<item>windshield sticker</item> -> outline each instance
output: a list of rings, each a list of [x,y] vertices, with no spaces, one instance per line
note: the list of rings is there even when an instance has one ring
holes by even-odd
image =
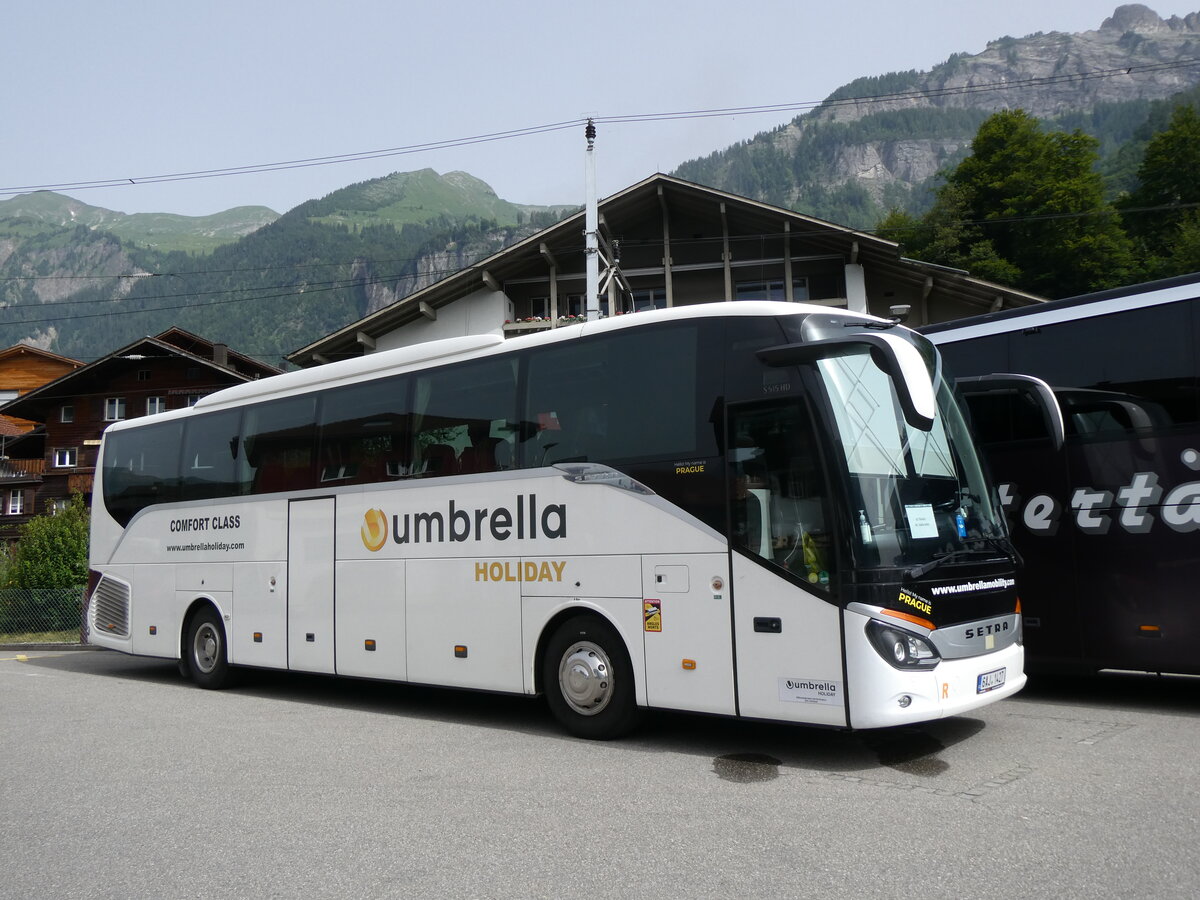
[[[661,601],[654,599],[646,599],[644,602],[644,630],[647,632],[662,632]]]
[[[910,533],[913,538],[934,538],[938,537],[937,525],[932,505],[925,504],[905,506],[905,511]]]
[[[992,591],[1014,587],[1016,583],[1013,578],[995,578],[990,580],[970,582],[953,585],[941,585],[929,587],[932,594],[939,595],[953,595],[963,593],[971,593],[985,591]]]
[[[798,678],[779,678],[778,683],[779,697],[780,701],[836,706],[843,706],[842,682],[830,680]]]
[[[932,607],[931,603],[912,592],[905,590],[900,590],[898,596],[898,602],[911,608],[927,616],[932,614]]]

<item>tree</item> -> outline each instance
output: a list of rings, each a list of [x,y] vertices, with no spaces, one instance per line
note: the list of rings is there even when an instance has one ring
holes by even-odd
[[[967,270],[977,276],[1055,298],[1128,283],[1134,269],[1132,247],[1113,208],[1104,202],[1103,182],[1095,167],[1097,141],[1079,131],[1045,133],[1036,119],[1020,110],[998,112],[982,123],[974,139],[971,154],[947,175],[932,208],[914,229],[913,223],[892,219],[910,238],[905,252],[933,262]]]
[[[1145,255],[1155,258],[1176,256],[1174,242],[1195,229],[1193,204],[1200,204],[1200,114],[1190,105],[1175,107],[1167,127],[1150,139],[1138,172],[1138,185],[1122,203],[1122,207],[1128,209],[1129,229]]]
[[[7,571],[6,587],[29,589],[66,588],[83,585],[87,580],[88,562],[89,512],[82,495],[75,494],[65,509],[59,510],[56,514],[39,516],[31,519],[19,528],[20,537],[12,553],[12,559]]]

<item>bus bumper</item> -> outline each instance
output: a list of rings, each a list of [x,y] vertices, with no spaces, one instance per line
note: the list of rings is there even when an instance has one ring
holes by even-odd
[[[887,663],[865,642],[847,651],[850,684],[850,723],[852,728],[875,728],[909,724],[963,714],[1016,694],[1026,683],[1023,645],[1015,644],[994,652],[966,658],[943,660],[932,670],[908,672],[898,670]]]

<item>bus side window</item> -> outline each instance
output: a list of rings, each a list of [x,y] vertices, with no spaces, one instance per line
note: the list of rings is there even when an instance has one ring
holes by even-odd
[[[481,473],[496,470],[500,465],[496,447],[502,437],[510,432],[515,417],[517,361],[513,356],[449,366],[418,375],[414,380],[414,397],[413,402],[416,456],[413,467],[414,475],[438,476]]]
[[[113,517],[124,525],[140,510],[152,504],[177,501],[180,483],[180,444],[183,431],[182,422],[169,422],[110,434],[106,441],[103,469],[105,506]]]
[[[688,321],[642,329],[630,329],[549,348],[529,357],[525,406],[527,418],[536,425],[535,439],[524,444],[523,466],[533,467],[563,462],[665,461],[716,455],[716,436],[707,418],[716,392],[709,390],[710,380],[721,368],[710,363],[702,353],[702,328],[697,322]]]
[[[971,424],[979,442],[985,444],[1000,444],[1021,440],[1049,440],[1050,436],[1040,411],[1033,399],[1026,393],[1005,390],[967,395],[965,399],[970,415]]]
[[[794,399],[730,409],[730,543],[825,591],[835,574],[836,561],[830,522],[827,517],[828,488],[821,464],[812,421],[803,405]]]
[[[248,476],[251,492],[256,494],[308,489],[319,484],[314,469],[316,444],[315,395],[304,395],[251,407],[246,413],[242,440],[244,455],[239,457],[240,472]]]
[[[354,385],[332,391],[323,398],[318,422],[320,426],[319,479],[322,484],[355,484],[374,483],[411,475],[412,453],[411,418],[408,412],[408,381],[401,376]]]
[[[189,419],[184,430],[181,479],[181,500],[193,500],[238,495],[247,492],[248,486],[239,480],[237,468],[238,434],[241,415],[240,411],[235,410],[209,414]]]

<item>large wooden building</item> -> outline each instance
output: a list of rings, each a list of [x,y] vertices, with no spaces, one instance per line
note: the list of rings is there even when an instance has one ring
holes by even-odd
[[[599,202],[602,314],[616,315],[657,308],[725,300],[768,299],[810,302],[883,316],[906,315],[908,324],[921,325],[1043,302],[1042,298],[970,277],[969,273],[906,258],[897,243],[794,212],[659,174]],[[440,338],[489,333],[506,335],[555,327],[585,314],[585,213],[581,212],[292,353],[288,360],[303,367]]]
[[[19,344],[0,351],[0,404],[4,404],[68,373],[83,366],[83,362],[49,352],[33,346]],[[0,415],[0,434],[14,435],[32,431],[38,423],[29,420]]]

